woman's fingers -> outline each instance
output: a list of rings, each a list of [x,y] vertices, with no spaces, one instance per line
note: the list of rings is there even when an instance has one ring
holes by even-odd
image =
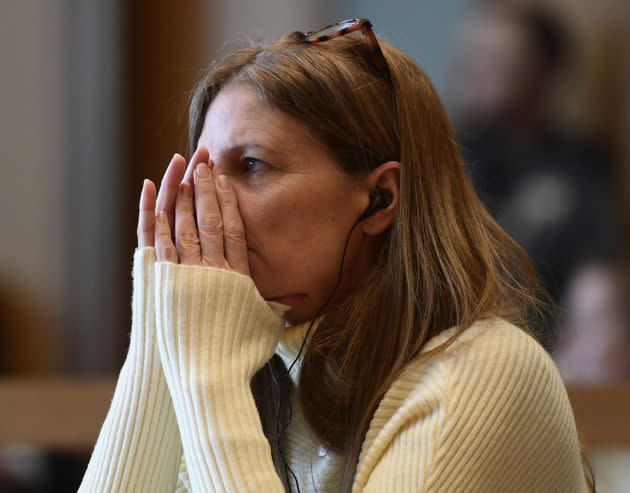
[[[230,268],[248,276],[250,275],[244,227],[238,207],[237,198],[233,189],[226,176],[220,175],[217,179],[217,193],[219,201],[223,224],[223,235],[225,256]]]
[[[201,253],[199,236],[197,230],[197,226],[193,215],[194,209],[192,186],[186,182],[182,182],[179,187],[176,204],[176,230],[175,234],[176,246],[180,263],[192,265],[201,265]]]
[[[151,180],[145,179],[143,183],[139,206],[139,215],[137,231],[138,245],[139,249],[146,246],[154,246],[155,228],[156,187]]]
[[[179,153],[173,156],[162,180],[157,198],[154,184],[149,180],[145,180],[141,196],[138,230],[138,246],[155,245],[157,260],[194,265],[204,265],[230,268],[250,276],[244,228],[234,190],[225,176],[215,183],[212,166],[207,148],[199,146],[185,170],[185,160]],[[164,221],[158,220],[163,215]],[[175,240],[173,244],[173,231]]]
[[[180,155],[176,153],[171,160],[162,180],[157,198],[156,208],[155,212],[161,210],[165,212],[167,216],[170,231],[174,231],[175,213],[174,209],[179,185],[183,176],[186,163],[185,159]]]
[[[156,218],[155,241],[156,257],[158,261],[167,261],[175,263],[178,263],[177,251],[175,246],[172,241],[171,232],[169,225],[167,216],[165,212],[161,210],[157,212]]]
[[[195,168],[194,177],[196,217],[201,247],[202,265],[222,267],[226,267],[226,260],[224,255],[223,240],[223,223],[218,201],[211,169],[205,162],[201,162]]]
[[[207,148],[203,146],[199,146],[196,150],[192,157],[184,175],[183,182],[189,183],[194,188],[194,183],[193,174],[196,166],[201,162],[209,163],[209,152]]]

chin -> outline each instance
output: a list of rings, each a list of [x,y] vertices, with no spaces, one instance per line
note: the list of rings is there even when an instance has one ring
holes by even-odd
[[[301,309],[297,308],[292,308],[285,313],[284,318],[286,328],[291,327],[305,323],[312,319],[313,314],[304,314],[304,309],[300,310]]]
[[[296,314],[294,309],[293,308],[288,311],[284,314],[285,327],[292,327],[300,324],[304,322],[305,321],[304,317],[300,317]]]

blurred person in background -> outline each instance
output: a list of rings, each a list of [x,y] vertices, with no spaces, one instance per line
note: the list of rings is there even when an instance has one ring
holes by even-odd
[[[568,31],[551,11],[538,7],[516,6],[484,2],[468,15],[459,29],[449,71],[448,98],[456,125],[464,158],[476,189],[482,200],[504,228],[523,246],[533,260],[543,283],[555,302],[562,302],[569,277],[592,259],[612,254],[619,228],[609,180],[609,159],[601,147],[587,136],[574,134],[560,125],[554,115],[556,83],[575,61],[575,51]],[[554,349],[557,315],[550,311],[537,322],[539,334],[548,350]]]
[[[554,358],[565,381],[574,384],[603,384],[630,380],[630,309],[627,282],[617,265],[607,259],[597,262],[593,262],[576,272],[569,283],[566,295],[566,304],[567,318],[563,321],[559,334],[558,347]]]

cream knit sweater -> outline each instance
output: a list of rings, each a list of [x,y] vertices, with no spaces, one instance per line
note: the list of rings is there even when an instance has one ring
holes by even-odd
[[[129,349],[110,406],[81,485],[79,492],[283,492],[282,484],[273,467],[269,445],[264,436],[249,385],[252,375],[276,352],[289,363],[295,356],[309,323],[285,329],[282,318],[287,306],[263,300],[249,277],[224,269],[157,262],[153,246],[134,251],[132,317]],[[550,357],[534,339],[506,321],[495,319],[474,323],[448,350],[425,364],[411,364],[385,395],[374,416],[364,442],[353,486],[353,492],[422,492],[426,493],[551,492],[581,493],[586,491],[574,418],[563,382]],[[297,401],[293,403],[294,417],[286,434],[288,462],[299,480],[301,492],[337,492],[340,484],[340,459],[320,446],[304,422]],[[430,340],[425,350],[436,346],[454,332],[451,328]]]

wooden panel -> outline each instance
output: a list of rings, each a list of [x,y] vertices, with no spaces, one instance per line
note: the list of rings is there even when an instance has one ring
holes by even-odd
[[[205,46],[203,1],[197,0],[179,0],[176,7],[170,0],[154,0],[149,9],[144,2],[122,2],[126,10],[125,65],[125,119],[123,123],[126,151],[123,157],[126,185],[128,192],[126,206],[123,212],[127,221],[126,229],[130,234],[126,251],[132,251],[136,243],[137,211],[141,188],[144,178],[152,179],[158,188],[169,161],[176,151],[186,157],[187,117],[187,104],[189,94],[202,69],[210,62],[204,59]]]
[[[568,389],[576,420],[578,430],[584,438],[588,447],[593,448],[601,446],[617,446],[630,447],[630,382],[602,387],[583,388],[573,387]]]
[[[95,442],[108,410],[115,388],[115,380],[110,378],[0,378],[0,445],[27,443],[53,449],[82,450],[91,450]],[[585,439],[589,448],[604,447],[630,447],[630,383],[596,388],[570,388],[569,393],[579,430]]]
[[[70,450],[91,450],[95,442],[108,410],[114,391],[116,381],[111,378],[6,378],[0,379],[0,445],[24,443],[51,449]]]
[[[120,2],[125,20],[123,47],[124,66],[123,75],[123,119],[121,129],[124,152],[121,158],[121,201],[119,223],[123,229],[124,243],[121,247],[128,261],[123,273],[128,282],[120,288],[120,300],[129,300],[131,296],[130,267],[132,254],[137,244],[136,233],[140,192],[144,178],[152,179],[158,188],[169,161],[175,152],[186,155],[187,117],[187,104],[189,93],[202,68],[209,63],[203,58],[207,50],[206,43],[207,20],[204,15],[207,2],[199,0],[154,0],[149,3],[136,1]],[[129,326],[123,325],[115,329],[119,331],[119,364],[122,364],[127,347]]]

